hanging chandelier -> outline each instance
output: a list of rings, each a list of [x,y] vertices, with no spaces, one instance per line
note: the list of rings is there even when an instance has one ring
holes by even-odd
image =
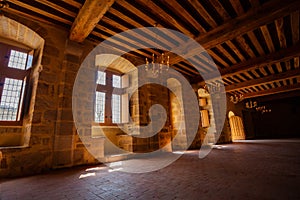
[[[150,64],[147,57],[146,59],[145,57],[145,70],[147,73],[148,74],[150,73],[152,77],[156,77],[164,72],[169,70],[169,56],[165,56],[163,52],[159,57],[159,55],[155,56],[155,54],[152,54],[152,59]]]
[[[236,95],[230,96],[230,101],[235,104],[236,104],[242,101],[244,98],[243,94],[237,94],[239,95],[234,94]]]
[[[251,100],[245,103],[245,107],[248,109],[254,109],[258,112],[261,112],[261,114],[272,112],[272,110],[266,106],[265,105],[259,106],[258,107],[258,103],[257,101],[253,101]]]

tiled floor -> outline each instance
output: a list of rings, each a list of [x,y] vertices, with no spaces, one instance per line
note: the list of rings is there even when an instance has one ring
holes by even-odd
[[[198,151],[190,151],[170,166],[154,172],[139,174],[133,174],[116,171],[111,170],[104,166],[83,167],[56,171],[47,174],[2,181],[0,188],[0,200],[13,199],[29,199],[38,200],[51,199],[55,200],[66,199],[158,199],[300,199],[300,140],[265,140],[263,141],[251,141],[231,144],[221,145],[212,150],[210,154],[203,159],[198,159]]]

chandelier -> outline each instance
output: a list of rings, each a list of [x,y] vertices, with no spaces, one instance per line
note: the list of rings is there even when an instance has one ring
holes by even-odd
[[[252,100],[249,101],[245,103],[245,107],[248,109],[252,109],[252,108],[256,110],[257,112],[261,112],[262,114],[271,112],[272,110],[266,106],[265,105],[259,106],[258,105],[257,101],[250,101]]]
[[[169,69],[169,56],[165,56],[163,52],[159,57],[159,55],[155,56],[155,54],[152,54],[152,58],[151,63],[149,63],[148,58],[145,58],[146,63],[145,64],[145,70],[147,73],[148,74],[150,73],[152,77],[157,77],[160,73],[161,75],[164,71],[168,71]]]
[[[251,100],[245,103],[245,107],[248,109],[256,108],[258,105],[257,101],[253,101]]]
[[[244,98],[243,94],[237,94],[239,95],[234,94],[236,95],[230,96],[230,101],[235,104],[237,104],[237,103],[242,101]]]
[[[271,112],[272,110],[271,109],[266,107],[267,106],[258,106],[260,107],[256,107],[256,111],[263,113],[262,114]]]

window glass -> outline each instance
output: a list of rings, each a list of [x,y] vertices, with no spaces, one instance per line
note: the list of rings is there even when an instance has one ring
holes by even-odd
[[[115,75],[113,75],[112,78],[112,84],[114,88],[121,88],[121,76]]]
[[[27,62],[26,70],[27,69],[28,69],[32,67],[33,56],[32,55],[28,55]]]
[[[96,82],[97,84],[106,85],[106,73],[102,71],[98,71],[97,76],[97,81]]]
[[[6,125],[8,121],[13,122],[20,122],[21,120],[22,113],[24,109],[24,103],[27,103],[24,98],[26,90],[26,82],[29,78],[30,73],[28,69],[32,64],[33,55],[33,51],[29,51],[18,47],[12,46],[6,44],[0,43],[0,54],[1,58],[8,58],[8,62],[0,62],[0,123]],[[13,68],[14,70],[10,69]]]
[[[105,109],[105,94],[104,92],[100,92],[96,91],[96,95],[95,116],[94,114],[95,118],[95,122],[104,123],[105,119],[104,121]]]
[[[121,106],[120,97],[120,95],[113,94],[112,97],[112,123],[120,123]]]
[[[27,53],[20,52],[18,51],[12,50],[11,49],[10,54],[9,60],[8,67],[13,68],[24,70],[26,69],[26,63],[27,57]]]
[[[1,98],[0,107],[0,121],[16,121],[18,117],[18,112],[21,99],[21,96],[23,88],[22,86],[24,81],[20,80],[13,79],[7,78],[5,78],[4,85]]]

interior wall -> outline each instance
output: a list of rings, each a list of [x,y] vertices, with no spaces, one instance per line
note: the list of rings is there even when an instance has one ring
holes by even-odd
[[[148,138],[144,138],[134,137],[134,152],[148,152],[155,151],[162,148],[169,140],[172,134],[169,132],[170,120],[169,92],[167,88],[161,85],[157,84],[147,84],[139,87],[139,112],[140,120],[139,118],[140,126],[143,127],[148,126],[150,123],[149,111],[151,107],[155,104],[162,105],[165,110],[167,114],[167,118],[165,123],[161,131],[153,136]],[[162,117],[162,113],[154,113],[155,120],[159,121]],[[151,129],[155,127],[149,127]]]
[[[24,24],[45,39],[45,43],[42,61],[43,70],[40,74],[38,83],[36,100],[35,102],[32,123],[29,147],[21,148],[13,148],[1,149],[2,154],[0,176],[16,176],[22,174],[33,174],[49,168],[52,164],[52,151],[55,126],[55,122],[57,115],[59,81],[57,76],[61,70],[61,66],[63,58],[64,47],[65,41],[67,37],[67,33],[62,30],[59,30],[34,22],[27,21],[21,18],[15,18],[15,20]]]
[[[39,75],[37,86],[35,101],[31,126],[31,134],[28,147],[0,147],[1,156],[0,177],[15,176],[34,174],[53,168],[70,166],[94,162],[93,158],[89,154],[79,140],[73,121],[72,112],[72,90],[77,71],[83,58],[92,47],[92,44],[76,45],[72,45],[72,42],[68,42],[68,31],[63,29],[22,18],[22,17],[11,15],[13,16],[7,16],[23,24],[34,31],[45,40],[45,44],[42,56],[42,70]],[[19,134],[19,129],[9,129],[10,133],[16,131],[11,134]],[[9,134],[4,129],[1,133]]]

